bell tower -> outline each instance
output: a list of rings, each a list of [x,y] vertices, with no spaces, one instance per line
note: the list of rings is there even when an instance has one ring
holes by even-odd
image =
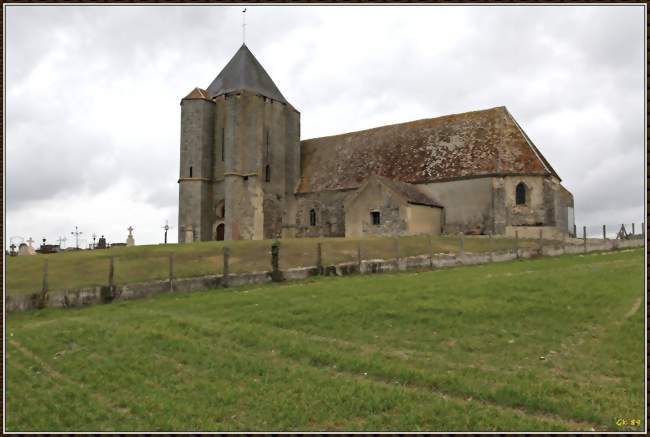
[[[182,101],[181,130],[181,171],[179,195],[179,242],[189,242],[192,234],[193,241],[253,239],[265,239],[281,237],[283,226],[291,226],[294,215],[295,205],[294,193],[300,174],[300,113],[286,100],[262,66],[246,45],[242,46],[206,90],[196,89]]]

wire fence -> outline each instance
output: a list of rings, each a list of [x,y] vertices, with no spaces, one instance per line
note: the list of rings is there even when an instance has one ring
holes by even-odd
[[[117,284],[121,285],[215,275],[234,274],[271,271],[273,267],[272,240],[193,243],[195,244],[127,247],[79,251],[35,256],[9,257],[7,264],[7,294],[37,293],[46,288],[51,291],[58,291]],[[302,267],[323,266],[374,260],[386,260],[422,256],[470,254],[509,252],[544,247],[548,249],[591,244],[596,240],[609,239],[640,239],[645,237],[644,223],[576,226],[577,239],[570,233],[543,234],[544,228],[535,233],[530,228],[514,237],[482,235],[421,235],[390,237],[372,237],[352,239],[338,238],[318,238],[286,239],[278,242],[277,268],[281,271]]]
[[[610,239],[643,238],[645,232],[644,228],[645,226],[645,222],[629,222],[627,223],[607,223],[600,225],[594,225],[576,226],[576,238],[582,238],[585,232],[588,239],[601,239],[605,238]]]

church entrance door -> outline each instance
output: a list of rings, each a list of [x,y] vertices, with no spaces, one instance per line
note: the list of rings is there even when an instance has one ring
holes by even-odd
[[[224,241],[225,227],[223,223],[221,223],[217,226],[216,231],[216,240],[219,241]]]

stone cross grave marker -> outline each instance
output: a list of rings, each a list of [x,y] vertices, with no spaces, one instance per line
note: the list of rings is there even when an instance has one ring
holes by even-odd
[[[129,234],[126,242],[127,246],[133,246],[135,245],[134,238],[132,234],[132,231],[135,229],[131,226],[130,225],[127,229],[129,232]]]

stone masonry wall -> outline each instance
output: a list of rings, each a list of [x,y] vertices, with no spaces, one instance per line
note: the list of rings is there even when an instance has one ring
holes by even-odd
[[[338,237],[345,237],[345,213],[343,203],[349,191],[322,191],[324,192],[299,194],[296,197],[295,232],[294,237],[321,237],[325,236]],[[314,209],[316,213],[316,225],[311,227],[309,217],[310,209]]]
[[[541,226],[547,224],[547,207],[549,207],[549,198],[552,199],[552,195],[548,191],[550,188],[545,184],[543,176],[506,176],[504,180],[505,199],[507,216],[507,224],[515,226]],[[522,182],[526,185],[526,203],[523,205],[516,205],[516,186]]]
[[[214,132],[214,126],[212,122],[214,115],[214,103],[203,100],[182,100],[181,105],[181,135],[179,181],[179,218],[178,222],[179,242],[186,242],[187,237],[195,241],[209,239],[211,234],[210,206],[212,173],[212,147]]]
[[[365,186],[345,203],[346,211],[346,237],[354,237],[370,235],[404,235],[408,233],[407,206],[405,201],[377,179],[370,179]],[[372,212],[378,212],[380,216],[380,225],[372,224]]]
[[[444,207],[443,232],[448,233],[462,232],[467,233],[484,233],[491,231],[493,223],[491,212],[493,208],[493,190],[491,177],[484,177],[442,182],[431,183],[418,185],[418,187],[427,193]]]
[[[217,176],[215,183],[223,182],[223,191],[216,191],[212,202],[216,205],[223,201],[225,205],[225,239],[252,239],[273,238],[282,234],[283,214],[293,202],[293,194],[297,181],[296,162],[299,162],[299,120],[300,114],[289,105],[246,91],[241,91],[228,95],[219,96],[216,100],[217,114],[215,120],[215,129],[217,136],[214,152],[220,163],[223,149],[223,162],[215,167]],[[222,218],[213,216],[214,224]],[[270,177],[267,181],[267,165]]]

